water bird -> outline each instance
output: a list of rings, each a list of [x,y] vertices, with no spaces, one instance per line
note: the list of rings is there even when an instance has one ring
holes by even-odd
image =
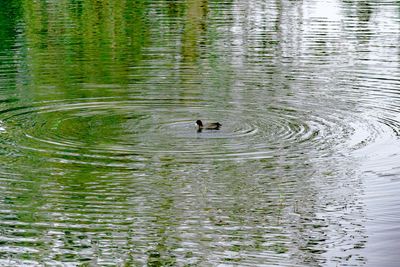
[[[204,126],[201,120],[197,120],[196,123],[198,131],[200,132],[204,129],[205,130],[219,130],[222,125],[218,122],[209,123],[205,125]]]

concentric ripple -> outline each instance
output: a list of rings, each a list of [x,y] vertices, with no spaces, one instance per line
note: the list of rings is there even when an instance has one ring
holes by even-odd
[[[164,157],[182,161],[189,161],[206,159],[221,160],[266,158],[282,154],[295,158],[307,153],[319,153],[318,158],[332,154],[337,146],[341,145],[360,129],[375,131],[375,127],[351,124],[342,119],[339,111],[333,116],[321,112],[317,114],[303,109],[281,107],[274,105],[268,106],[259,111],[260,116],[254,116],[257,106],[237,107],[232,103],[224,109],[216,109],[200,100],[146,99],[137,98],[125,100],[117,98],[92,98],[57,101],[39,102],[29,106],[17,106],[1,111],[0,118],[3,122],[3,135],[11,135],[8,149],[24,150],[45,154],[48,160],[60,162],[125,167],[131,168],[130,163]],[[220,131],[207,131],[197,132],[193,121],[199,118],[209,122],[216,117],[223,125]],[[371,138],[372,133],[367,133],[365,138]],[[212,109],[212,114],[208,114],[208,109]]]

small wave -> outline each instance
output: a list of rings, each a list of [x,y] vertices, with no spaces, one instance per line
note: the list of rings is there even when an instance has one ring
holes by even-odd
[[[351,125],[340,119],[340,113],[333,115],[320,113],[316,114],[306,111],[277,106],[268,106],[257,116],[251,106],[238,108],[233,106],[225,109],[212,109],[196,99],[192,102],[167,99],[145,99],[93,98],[56,101],[38,102],[28,106],[14,106],[0,112],[0,118],[13,134],[13,142],[8,145],[14,149],[25,150],[43,154],[51,160],[66,163],[115,166],[130,167],[133,162],[151,160],[155,157],[171,157],[178,161],[187,161],[211,159],[216,160],[240,160],[268,158],[280,152],[292,157],[299,156],[312,151],[319,151],[322,157],[333,152],[335,146],[340,146],[350,136],[360,129],[369,129],[368,125]],[[217,117],[223,125],[220,130],[197,132],[194,123],[195,119]],[[207,115],[210,108],[213,114]]]

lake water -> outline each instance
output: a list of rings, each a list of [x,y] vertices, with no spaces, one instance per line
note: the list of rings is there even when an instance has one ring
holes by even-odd
[[[400,246],[400,6],[399,1],[339,0],[225,1],[201,0],[173,1],[8,0],[0,6],[0,266],[398,266]],[[194,122],[198,119],[222,122],[221,130],[197,132]]]

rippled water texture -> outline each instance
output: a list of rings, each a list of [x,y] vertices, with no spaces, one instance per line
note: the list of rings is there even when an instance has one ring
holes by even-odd
[[[212,1],[201,0],[173,1],[51,1],[8,0],[1,4],[0,17],[0,266],[342,266],[397,266],[400,237],[400,141],[400,48],[400,5],[398,1]],[[195,122],[198,118],[206,122],[218,121],[223,124],[219,131],[196,131]]]

